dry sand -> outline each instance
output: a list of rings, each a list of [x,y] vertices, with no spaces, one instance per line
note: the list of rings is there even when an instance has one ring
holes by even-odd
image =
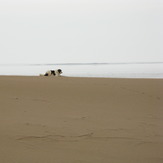
[[[58,78],[52,77],[28,77],[0,76],[0,163],[163,163],[163,79],[109,79],[87,78],[76,78],[62,77]]]

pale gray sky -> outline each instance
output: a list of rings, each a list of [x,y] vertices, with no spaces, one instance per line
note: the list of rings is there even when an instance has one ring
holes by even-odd
[[[152,62],[150,61],[158,62],[163,61],[163,0],[0,0],[0,63],[53,63],[76,62],[128,62],[139,61]]]

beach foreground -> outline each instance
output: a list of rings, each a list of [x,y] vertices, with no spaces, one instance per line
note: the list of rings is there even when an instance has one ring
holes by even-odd
[[[1,76],[0,79],[0,162],[5,163],[162,163],[163,161],[163,79],[109,79],[95,78],[45,77],[31,77]]]

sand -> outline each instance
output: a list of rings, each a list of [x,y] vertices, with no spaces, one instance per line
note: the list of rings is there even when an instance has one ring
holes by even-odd
[[[84,78],[56,77],[30,77],[0,76],[0,163],[163,163],[163,79],[120,79]]]

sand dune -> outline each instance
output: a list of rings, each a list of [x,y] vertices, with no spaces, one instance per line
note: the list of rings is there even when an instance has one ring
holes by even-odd
[[[163,163],[163,79],[109,79],[95,78],[43,77],[30,77],[0,76],[0,162],[5,163],[96,163]]]

